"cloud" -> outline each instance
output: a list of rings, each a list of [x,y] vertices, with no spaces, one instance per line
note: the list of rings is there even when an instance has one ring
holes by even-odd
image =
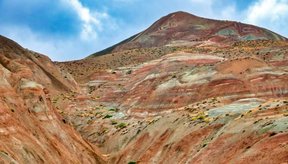
[[[245,22],[250,23],[256,25],[263,26],[269,29],[287,36],[288,32],[286,28],[282,27],[287,27],[288,17],[288,0],[258,0],[247,9],[246,14]]]
[[[248,12],[247,21],[255,24],[260,23],[263,21],[277,22],[286,17],[288,16],[288,1],[286,0],[260,0],[257,2],[248,9]]]
[[[85,6],[78,0],[52,0],[48,2],[31,0],[21,1],[23,0],[0,0],[0,10],[3,12],[0,15],[0,27],[0,34],[12,39],[24,47],[47,55],[53,60],[60,61],[81,59],[97,51],[99,51],[115,43],[119,40],[126,38],[124,37],[114,36],[118,29],[119,31],[117,22],[104,11],[96,9],[91,9]]]
[[[81,2],[78,0],[61,0],[65,3],[71,6],[74,11],[75,11],[82,22],[81,37],[84,40],[88,40],[95,39],[97,36],[97,30],[102,30],[102,26],[101,19],[103,19],[108,18],[108,14],[104,12],[100,13],[100,12],[93,11],[93,12],[88,8],[83,6]]]
[[[147,28],[153,23],[161,17],[176,11],[185,11],[200,16],[208,18],[227,20],[234,20],[252,24],[270,29],[285,36],[288,36],[288,32],[286,28],[282,28],[288,26],[288,0],[254,0],[250,1],[238,0],[233,1],[227,0],[182,0],[180,3],[179,0],[139,0],[112,0],[108,1],[90,0],[52,0],[48,1],[22,0],[0,0],[0,10],[2,11],[0,15],[0,34],[8,37],[28,48],[46,54],[54,60],[71,60],[80,59],[117,43]]]
[[[53,60],[71,60],[79,58],[81,58],[81,53],[83,56],[83,53],[87,53],[92,50],[90,49],[78,39],[76,38],[56,39],[52,36],[49,36],[45,34],[42,34],[36,33],[28,27],[26,26],[12,26],[6,25],[8,26],[2,26],[0,27],[0,31],[5,34],[6,37],[10,38],[18,43],[25,48],[28,48],[34,51],[47,55]]]

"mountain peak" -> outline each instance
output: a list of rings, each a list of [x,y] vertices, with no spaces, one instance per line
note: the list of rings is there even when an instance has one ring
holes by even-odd
[[[178,11],[171,13],[166,16],[170,16],[174,17],[175,16],[180,17],[184,16],[185,17],[192,17],[190,16],[199,17],[197,16],[192,14],[184,11]]]
[[[196,16],[187,12],[178,11],[169,14],[161,18],[144,31],[130,38],[96,54],[97,55],[102,55],[106,53],[138,48],[160,47],[169,45],[179,46],[179,44],[184,45],[196,45],[194,44],[202,45],[211,44],[215,46],[231,45],[236,42],[240,41],[253,40],[287,40],[286,38],[266,29],[247,24],[239,23],[241,22],[229,21],[215,20]]]
[[[176,11],[178,12],[174,12],[167,15],[161,18],[153,24],[150,28],[154,25],[155,27],[155,25],[162,26],[164,24],[170,23],[170,25],[173,21],[175,23],[180,22],[191,21],[196,20],[201,18],[197,16],[189,13],[188,12],[180,11]]]

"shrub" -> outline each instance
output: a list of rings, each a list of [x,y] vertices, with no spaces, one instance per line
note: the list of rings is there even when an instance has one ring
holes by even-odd
[[[127,74],[131,74],[132,72],[132,70],[129,70],[125,73]]]
[[[138,163],[134,161],[130,161],[130,162],[127,163],[129,164],[136,164]]]
[[[117,129],[118,128],[122,129],[127,127],[127,124],[125,123],[121,123],[117,125]]]
[[[194,115],[191,119],[192,121],[196,121],[197,120],[202,121],[208,123],[210,122],[210,118],[209,120],[208,115],[203,112],[201,112],[196,115]]]
[[[113,120],[112,119],[111,124],[114,125],[118,124],[117,121]]]
[[[114,117],[112,115],[108,114],[104,117],[102,118],[104,119]]]
[[[110,108],[109,111],[117,112],[116,111],[118,110],[115,108]]]

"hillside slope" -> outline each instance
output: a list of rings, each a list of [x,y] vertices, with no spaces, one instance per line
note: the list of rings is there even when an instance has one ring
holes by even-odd
[[[104,163],[103,158],[96,148],[81,138],[77,132],[63,121],[61,116],[56,111],[51,102],[51,96],[57,93],[64,92],[78,91],[78,86],[72,78],[64,78],[61,73],[46,56],[41,55],[24,49],[16,43],[6,38],[0,36],[0,139],[0,163],[92,163]]]
[[[284,163],[288,161],[288,83],[288,43],[271,41],[251,41],[247,42],[238,42],[232,46],[224,48],[202,47],[202,50],[184,47],[173,53],[166,54],[161,57],[133,66],[129,65],[116,68],[97,71],[89,76],[89,81],[81,85],[82,94],[77,96],[59,96],[56,104],[62,111],[62,115],[88,140],[99,147],[103,153],[108,154],[110,163],[127,163],[133,161],[140,163],[241,163]]]
[[[89,57],[111,53],[130,49],[134,49],[154,47],[184,45],[194,45],[196,44],[201,45],[214,44],[219,45],[232,44],[237,41],[256,40],[287,40],[286,38],[266,29],[243,23],[231,21],[223,21],[204,18],[193,15],[189,13],[183,12],[175,12],[163,17],[157,21],[147,29],[144,31],[107,49],[108,50],[93,54]]]
[[[60,70],[45,56],[24,49],[15,43],[5,38],[0,38],[0,78],[0,160],[5,162],[34,163],[110,163],[116,164],[129,163],[161,163],[166,164],[183,163],[244,163],[265,163],[269,164],[288,163],[288,43],[286,38],[264,29],[241,23],[200,18],[184,12],[176,12],[162,18],[142,33],[138,34],[95,56],[76,61],[56,63]]]
[[[168,53],[172,53],[182,49],[184,47],[192,47],[201,51],[202,47],[209,47],[220,48],[231,47],[238,42],[258,40],[268,40],[277,42],[286,41],[288,40],[286,38],[266,29],[250,25],[232,21],[222,21],[203,18],[184,12],[175,12],[177,13],[172,13],[160,19],[144,31],[129,38],[113,46],[98,53],[93,54],[84,59],[78,61],[64,62],[57,63],[60,67],[64,69],[74,76],[75,80],[79,82],[87,82],[87,76],[98,70],[109,69],[130,65],[136,65],[141,63],[159,58]]]

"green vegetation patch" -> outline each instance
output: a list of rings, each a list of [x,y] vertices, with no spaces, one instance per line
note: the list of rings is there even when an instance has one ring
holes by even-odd
[[[208,115],[203,112],[201,112],[196,115],[191,117],[191,120],[194,121],[198,120],[201,121],[208,123],[211,121],[208,117]]]
[[[115,127],[122,129],[127,127],[127,124],[125,123],[121,123],[119,124]]]
[[[113,117],[113,115],[108,114],[104,116],[103,119],[105,119]]]
[[[129,164],[136,164],[138,163],[134,161],[130,161],[130,162],[127,163]]]

